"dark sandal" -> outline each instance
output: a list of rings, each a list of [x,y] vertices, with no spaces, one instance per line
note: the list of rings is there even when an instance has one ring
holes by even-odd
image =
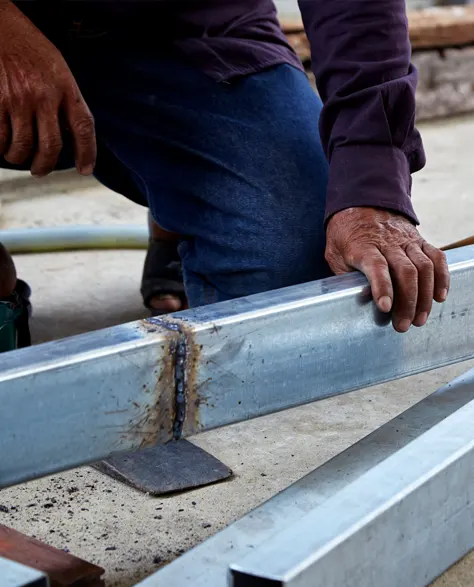
[[[177,243],[157,240],[150,240],[144,266],[141,288],[141,293],[145,307],[149,309],[154,316],[161,315],[168,312],[155,309],[150,306],[151,299],[158,296],[171,295],[178,297],[182,304],[182,309],[186,308],[187,302],[184,287],[181,263],[177,249]]]

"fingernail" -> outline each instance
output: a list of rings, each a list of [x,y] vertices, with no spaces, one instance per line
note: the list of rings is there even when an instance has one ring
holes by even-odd
[[[440,298],[443,302],[447,299],[448,293],[448,289],[443,289],[440,293]]]
[[[410,320],[406,319],[404,319],[397,323],[397,330],[401,332],[407,332],[409,329],[411,325],[411,324]]]
[[[379,298],[378,303],[379,308],[382,312],[386,313],[390,312],[390,311],[392,307],[392,301],[390,297],[388,296],[383,296]]]
[[[425,325],[428,319],[428,313],[424,312],[417,315],[417,317],[415,319],[415,324],[417,327],[421,327]]]
[[[79,171],[80,171],[80,174],[85,175],[90,175],[92,174],[94,170],[94,166],[93,165],[89,165],[87,166],[81,167]]]

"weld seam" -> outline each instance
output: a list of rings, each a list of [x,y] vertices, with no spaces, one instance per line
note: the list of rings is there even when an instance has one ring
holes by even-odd
[[[173,356],[174,374],[174,405],[173,436],[174,440],[179,440],[182,436],[183,428],[186,415],[186,399],[187,383],[186,378],[188,351],[188,346],[186,334],[178,322],[170,322],[163,318],[151,318],[147,321],[160,326],[170,331],[178,333],[178,338],[175,344],[172,345],[171,350]]]

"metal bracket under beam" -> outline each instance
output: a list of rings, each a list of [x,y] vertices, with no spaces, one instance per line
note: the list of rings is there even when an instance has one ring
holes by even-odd
[[[0,583],[1,587],[49,587],[49,582],[47,576],[36,570],[4,558],[0,557]]]
[[[386,317],[377,312],[367,292],[367,282],[361,274],[351,274],[179,313],[173,316],[134,323],[1,355],[0,373],[0,487],[102,459],[114,453],[132,450],[251,418],[474,357],[474,246],[448,252],[452,286],[447,303],[435,306],[427,326],[402,335],[395,333]]]
[[[474,547],[474,370],[471,370],[393,419],[236,522],[143,581],[138,587],[252,587],[341,587],[347,585],[355,587],[421,587],[428,584]]]

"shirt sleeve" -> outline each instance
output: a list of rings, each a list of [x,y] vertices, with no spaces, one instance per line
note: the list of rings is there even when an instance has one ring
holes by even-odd
[[[311,47],[313,68],[319,92],[324,104],[320,120],[321,141],[330,165],[326,210],[326,220],[339,211],[350,207],[363,206],[379,207],[400,212],[418,224],[411,202],[411,174],[425,166],[425,156],[420,135],[414,126],[417,73],[410,61],[411,53],[405,4],[405,0],[299,0],[300,8]]]

